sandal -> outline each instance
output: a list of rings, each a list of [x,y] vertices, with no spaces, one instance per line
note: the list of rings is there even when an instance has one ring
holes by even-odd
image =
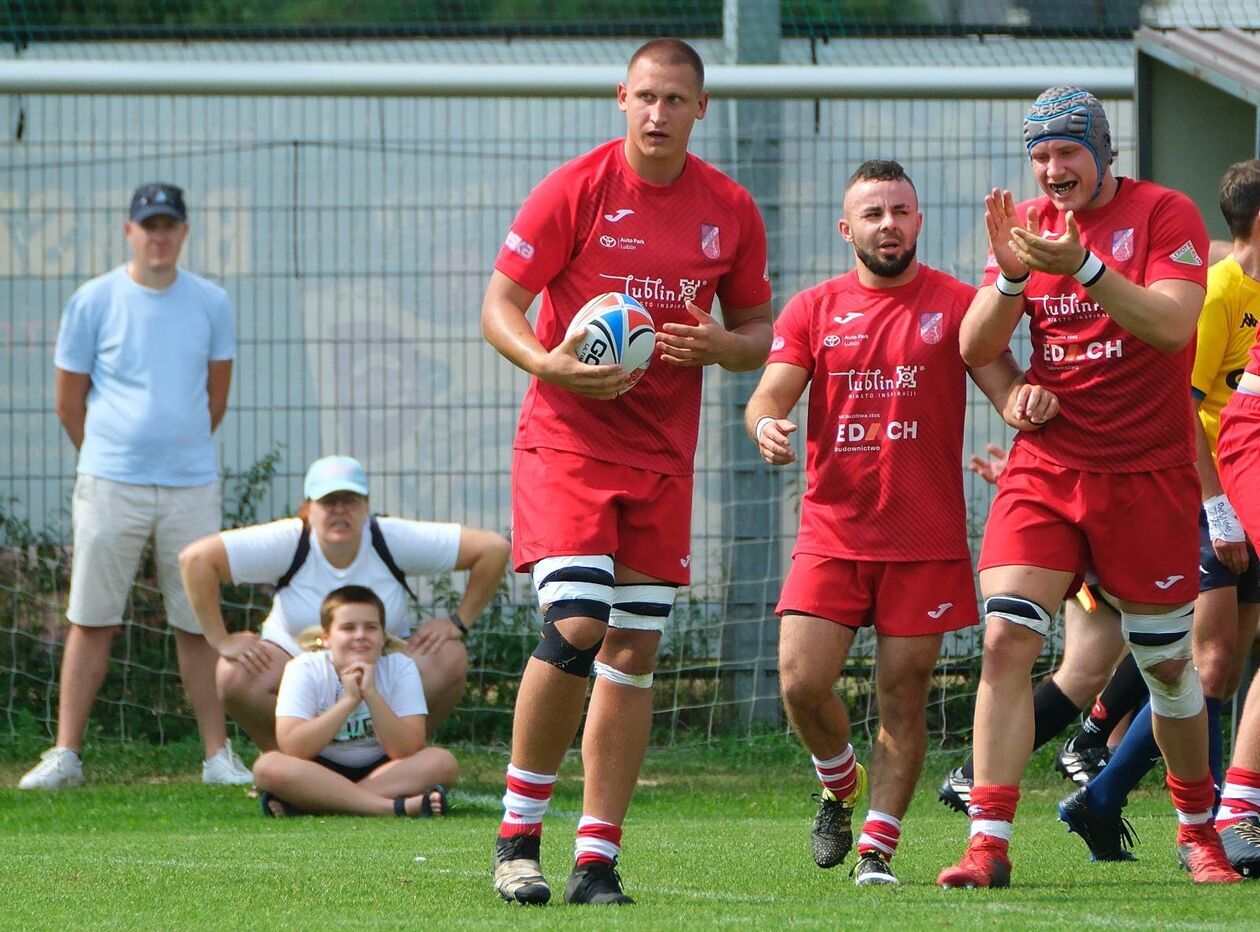
[[[272,802],[278,803],[282,810],[284,816],[294,816],[306,814],[291,805],[266,791],[262,791],[259,795],[259,799],[262,812],[266,817],[273,818],[277,817],[271,806]]]
[[[449,813],[448,798],[448,791],[446,787],[441,785],[436,785],[421,792],[421,806],[415,818],[441,817]],[[406,800],[411,797],[399,796],[394,799],[394,811],[397,816],[407,816]],[[441,807],[439,811],[434,811],[432,797],[434,793],[438,794],[438,800]]]

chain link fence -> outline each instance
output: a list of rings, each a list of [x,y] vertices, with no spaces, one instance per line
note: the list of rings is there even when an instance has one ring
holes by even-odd
[[[368,464],[376,510],[407,517],[453,520],[508,532],[510,443],[526,379],[485,344],[477,327],[481,294],[501,238],[528,190],[552,167],[625,130],[609,99],[16,95],[0,99],[0,290],[0,402],[10,433],[0,479],[6,549],[0,564],[0,697],[9,733],[51,727],[64,600],[68,503],[75,458],[52,411],[52,347],[61,308],[77,285],[126,259],[121,227],[129,193],[141,181],[162,178],[187,188],[192,227],[185,265],[224,284],[236,307],[240,345],[229,411],[217,437],[237,518],[269,519],[294,511],[305,466],[320,454],[348,452]],[[695,152],[736,176],[774,179],[758,199],[769,220],[776,309],[797,290],[852,267],[851,255],[834,230],[845,178],[866,157],[897,158],[916,180],[926,221],[918,252],[926,262],[967,281],[978,281],[985,250],[980,201],[993,185],[1033,193],[1018,133],[1024,102],[1001,96],[982,99],[789,99],[750,109],[737,100],[717,100],[693,137]],[[748,636],[724,635],[730,586],[752,584],[753,601],[773,606],[780,581],[777,570],[752,581],[733,577],[731,471],[757,468],[754,448],[731,443],[740,416],[723,372],[709,373],[696,478],[694,578],[661,649],[655,741],[674,744],[779,727],[772,618],[742,618]],[[1131,43],[1099,38],[849,38],[825,42],[816,37],[783,40],[781,61],[880,66],[895,61],[989,67],[1131,65]],[[192,47],[202,60],[358,62],[371,61],[624,62],[639,40],[391,39],[368,42],[209,42]],[[191,731],[155,594],[142,580],[135,591],[135,622],[102,694],[104,735],[161,739]],[[536,613],[528,587],[510,579],[471,642],[474,666],[464,711],[450,725],[453,736],[482,743],[506,738],[517,676],[536,636]],[[978,652],[974,631],[950,638],[938,677],[931,718],[938,741],[966,741]],[[165,63],[191,57],[184,43],[137,40],[85,45],[55,41],[65,24],[45,16],[49,42],[10,48],[22,60],[78,58]],[[803,477],[791,471],[773,480],[766,527],[753,529],[773,568],[787,565]],[[858,729],[871,729],[870,645],[863,638],[844,681]],[[1007,432],[979,394],[969,401],[967,450],[1007,440]],[[1128,100],[1106,100],[1124,174],[1132,172],[1133,108]],[[227,593],[237,623],[258,626],[266,599],[244,590]],[[991,493],[959,464],[978,534]],[[453,581],[436,580],[423,591],[433,604],[446,602]],[[696,41],[709,62],[727,60],[719,38]],[[34,24],[54,4],[8,4]],[[728,646],[737,640],[755,647],[734,658]]]

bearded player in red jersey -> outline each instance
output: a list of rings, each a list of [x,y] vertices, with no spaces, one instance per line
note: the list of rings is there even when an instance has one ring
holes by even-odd
[[[1197,518],[1199,494],[1189,383],[1197,318],[1205,296],[1207,236],[1202,219],[1188,197],[1155,184],[1113,176],[1114,154],[1106,114],[1094,95],[1075,87],[1052,87],[1039,96],[1023,120],[1024,139],[1042,197],[1016,206],[1009,192],[994,190],[984,203],[991,257],[985,280],[962,325],[962,354],[970,365],[982,365],[1003,351],[1021,315],[1028,314],[1033,353],[1029,380],[1055,391],[1063,412],[1040,432],[1019,434],[990,511],[979,564],[987,623],[981,679],[976,700],[970,844],[961,862],[938,875],[942,888],[1009,886],[1011,827],[1033,738],[1032,667],[1049,630],[1052,611],[1091,565],[1104,591],[1117,600],[1123,632],[1150,691],[1155,735],[1167,766],[1167,782],[1179,819],[1178,856],[1197,883],[1224,883],[1242,880],[1228,864],[1212,822],[1214,787],[1208,765],[1204,692],[1191,659],[1191,620],[1197,585]]]
[[[798,427],[787,416],[811,382],[806,439],[807,484],[793,561],[780,598],[780,682],[791,721],[810,753],[822,790],[812,835],[813,859],[823,869],[840,864],[852,845],[851,814],[866,785],[865,772],[853,755],[847,709],[833,690],[859,627],[873,625],[878,636],[876,679],[880,726],[873,753],[870,809],[858,843],[860,858],[854,874],[857,885],[898,883],[889,863],[900,840],[901,825],[923,763],[927,739],[925,707],[943,633],[978,623],[961,478],[967,367],[959,353],[958,330],[976,289],[920,262],[915,251],[923,220],[913,183],[897,161],[874,160],[863,163],[848,181],[839,228],[858,260],[855,270],[797,294],[776,322],[770,362],[746,409],[746,426],[768,464],[785,465],[796,461],[790,438]],[[1024,382],[1009,352],[970,374],[1012,426],[1033,431],[1055,415],[1054,395]]]
[[[576,865],[564,892],[566,903],[629,904],[616,869],[625,817],[648,741],[656,651],[678,587],[689,582],[693,464],[700,413],[702,367],[713,364],[737,371],[759,368],[769,351],[771,327],[764,224],[748,191],[686,150],[691,131],[708,107],[701,59],[687,43],[669,39],[649,42],[634,54],[616,96],[627,121],[627,134],[559,167],[534,189],[511,227],[488,287],[482,311],[482,332],[501,354],[533,376],[524,400],[514,447],[512,487],[514,564],[532,573],[544,619],[541,639],[525,669],[517,699],[503,820],[495,850],[494,887],[506,901],[541,905],[551,897],[539,860],[542,823],[560,764],[581,720],[588,679],[595,674],[583,738],[584,804],[576,841]],[[620,367],[585,365],[575,355],[583,333],[565,339],[567,325],[586,301],[608,290],[629,293],[644,305],[657,325],[659,357],[630,392]],[[524,316],[539,291],[543,297],[535,328]],[[710,312],[716,295],[723,305],[721,323]]]

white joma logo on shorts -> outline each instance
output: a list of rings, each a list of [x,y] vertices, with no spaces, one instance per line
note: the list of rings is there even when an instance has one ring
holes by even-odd
[[[680,559],[680,564],[683,568],[687,568],[689,565],[691,557],[690,554],[685,557]]]
[[[1158,588],[1162,590],[1166,590],[1179,581],[1181,581],[1184,577],[1183,575],[1177,574],[1162,580],[1157,580],[1155,583]]]
[[[937,609],[926,612],[932,619],[939,619],[949,610],[953,607],[953,602],[944,602],[939,605]]]

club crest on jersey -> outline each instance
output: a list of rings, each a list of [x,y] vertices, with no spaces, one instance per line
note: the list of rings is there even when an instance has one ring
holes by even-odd
[[[925,343],[933,345],[940,343],[944,335],[943,320],[944,316],[943,312],[920,312],[919,317],[919,330],[921,338]]]
[[[708,258],[716,260],[720,257],[721,252],[718,227],[706,224],[700,224],[700,243],[703,254]]]
[[[1111,249],[1111,256],[1118,261],[1126,261],[1132,258],[1134,251],[1134,228],[1128,228],[1123,230],[1113,231]]]

